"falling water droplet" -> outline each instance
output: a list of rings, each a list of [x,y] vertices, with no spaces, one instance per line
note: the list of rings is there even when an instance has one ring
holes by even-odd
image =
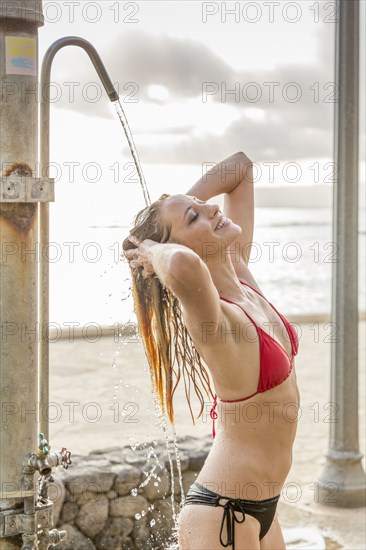
[[[133,496],[137,496],[138,492],[139,491],[135,488],[131,490],[131,495]]]
[[[150,526],[152,527],[155,526],[156,522],[153,518],[150,522]]]
[[[135,519],[138,520],[142,519],[141,518],[141,515],[138,513],[135,514]]]

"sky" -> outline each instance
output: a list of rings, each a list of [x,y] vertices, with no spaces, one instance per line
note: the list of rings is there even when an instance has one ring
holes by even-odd
[[[278,184],[287,183],[282,166],[294,161],[301,167],[303,184],[327,183],[327,163],[333,159],[334,60],[335,3],[301,0],[296,2],[264,1],[229,2],[166,1],[132,2],[44,1],[45,26],[38,31],[40,60],[53,40],[74,34],[89,40],[97,49],[120,96],[144,168],[157,193],[162,192],[169,183],[190,186],[201,176],[208,163],[217,163],[237,151],[243,151],[256,163],[277,163],[274,180]],[[60,166],[62,180],[70,181],[70,162],[81,163],[73,169],[75,177],[82,176],[84,166],[90,180],[95,176],[90,163],[97,162],[100,167],[99,179],[108,179],[119,169],[128,180],[130,156],[128,146],[111,105],[85,52],[75,47],[67,47],[55,56],[51,78],[51,159]],[[365,76],[361,73],[361,121],[364,117]],[[361,0],[362,44],[365,40],[365,1]],[[260,184],[272,183],[268,166],[261,177]],[[365,128],[362,122],[360,150],[364,160]],[[365,48],[361,47],[361,67],[365,66]],[[314,162],[319,162],[320,178],[315,176]]]
[[[255,174],[255,205],[296,207],[295,219],[301,208],[310,207],[318,220],[325,203],[329,205],[332,194],[333,144],[335,14],[333,2],[316,0],[223,2],[171,1],[128,2],[58,1],[46,0],[44,4],[45,25],[39,31],[40,62],[48,47],[60,37],[78,36],[90,41],[98,52],[118,92],[134,138],[152,201],[164,193],[185,193],[209,167],[238,151],[244,151],[260,169]],[[59,50],[54,59],[51,77],[51,177],[55,177],[55,202],[50,204],[50,241],[62,243],[72,241],[100,242],[104,261],[96,264],[97,274],[91,272],[91,263],[70,263],[64,247],[65,264],[52,264],[51,291],[55,319],[67,318],[74,306],[90,319],[97,310],[99,318],[106,301],[107,316],[114,314],[112,303],[121,304],[114,289],[105,300],[107,288],[120,288],[120,271],[114,269],[116,282],[112,284],[112,267],[116,266],[112,243],[120,242],[137,211],[145,205],[125,136],[115,112],[86,53],[75,46]],[[361,77],[360,180],[365,180],[365,0],[361,0]],[[100,301],[96,303],[98,280],[105,281]],[[294,180],[292,170],[300,167],[300,181]],[[291,224],[288,229],[288,239],[296,237]],[[90,285],[94,286],[95,300],[90,302]],[[57,290],[68,287],[68,299]],[[314,265],[310,261],[312,281]]]

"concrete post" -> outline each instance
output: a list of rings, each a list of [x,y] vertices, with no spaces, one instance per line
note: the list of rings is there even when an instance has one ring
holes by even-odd
[[[37,304],[37,280],[38,260],[37,256],[38,202],[19,202],[20,198],[5,202],[3,192],[0,198],[1,276],[1,310],[0,314],[1,340],[1,402],[2,420],[0,428],[0,512],[19,508],[22,503],[20,482],[21,478],[21,462],[25,454],[33,452],[37,447],[38,409]],[[38,107],[37,98],[38,54],[38,27],[43,25],[42,2],[29,0],[0,0],[0,75],[1,79],[0,102],[0,163],[1,175],[11,174],[15,179],[2,178],[2,190],[11,192],[10,187],[20,181],[21,186],[28,186],[27,181],[36,174],[36,165],[38,158]],[[17,541],[9,538],[2,539],[0,534],[0,550],[19,548]]]
[[[359,451],[358,434],[358,199],[359,125],[359,0],[338,0],[338,20],[336,32],[336,80],[339,92],[338,101],[335,105],[335,160],[337,168],[337,180],[334,185],[333,198],[333,240],[338,246],[337,260],[333,265],[332,310],[332,320],[336,329],[336,337],[331,349],[331,402],[335,404],[336,412],[334,420],[330,425],[330,437],[325,466],[319,478],[319,501],[325,505],[345,507],[365,506],[365,478],[361,462],[362,455]]]

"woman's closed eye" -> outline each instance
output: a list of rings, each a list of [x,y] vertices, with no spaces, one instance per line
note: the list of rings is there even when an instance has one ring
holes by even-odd
[[[196,215],[191,219],[189,223],[191,224],[192,223],[198,218],[199,214],[197,212]]]

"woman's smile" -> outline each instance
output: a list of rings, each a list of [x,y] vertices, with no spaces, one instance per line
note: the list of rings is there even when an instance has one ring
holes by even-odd
[[[232,220],[223,216],[222,216],[221,220],[218,225],[215,229],[215,231],[217,231],[231,223],[232,223]]]

